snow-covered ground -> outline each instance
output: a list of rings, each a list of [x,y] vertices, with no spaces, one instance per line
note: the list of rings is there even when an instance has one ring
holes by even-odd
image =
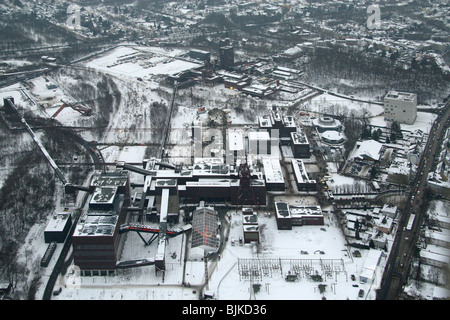
[[[26,96],[22,93],[21,89],[23,89],[23,88],[20,84],[16,84],[14,85],[0,89],[0,102],[3,107],[3,102],[5,98],[13,97],[11,98],[13,98],[16,105],[17,106],[26,106],[30,103],[29,102]]]
[[[324,297],[329,300],[360,299],[374,300],[377,279],[373,285],[359,283],[359,275],[362,271],[368,251],[361,249],[362,257],[355,257],[349,252],[344,238],[333,217],[327,215],[325,226],[311,226],[295,227],[291,230],[277,230],[275,218],[266,212],[259,212],[259,220],[261,241],[256,250],[249,244],[231,244],[232,239],[242,238],[242,212],[229,211],[230,233],[223,252],[217,261],[209,262],[209,281],[205,290],[220,300],[246,300],[251,298],[251,285],[257,283],[261,285],[260,291],[256,294],[256,299],[277,300],[318,300]],[[121,271],[115,277],[87,277],[77,278],[71,275],[61,276],[57,285],[63,288],[61,294],[52,298],[60,300],[71,299],[164,299],[197,300],[199,292],[195,289],[204,284],[204,261],[187,261],[184,269],[183,262],[185,251],[186,235],[181,235],[169,240],[166,255],[166,271],[163,279],[161,273],[156,275],[154,265]],[[333,260],[334,266],[333,271],[320,282],[314,282],[304,274],[295,282],[288,282],[284,279],[295,263],[311,264],[320,273],[322,263]],[[153,257],[157,249],[156,243],[146,247],[136,233],[128,233],[121,260]],[[255,261],[271,261],[276,264],[258,279],[251,281],[243,278],[239,271],[239,264],[244,264],[247,258]],[[318,284],[326,285],[325,293],[319,293]],[[363,298],[358,297],[359,289],[363,289],[365,293]],[[182,286],[182,281],[189,283],[190,287]],[[356,275],[356,281],[351,280],[351,274]],[[384,256],[381,260],[381,266],[385,261]],[[302,250],[309,254],[301,254]],[[324,251],[321,255],[317,250]]]
[[[358,258],[351,256],[347,249],[345,240],[340,230],[331,216],[326,217],[326,227],[314,226],[295,227],[291,230],[277,230],[275,218],[266,216],[263,212],[259,214],[259,221],[261,232],[261,243],[255,254],[250,244],[232,246],[228,242],[209,284],[209,290],[216,293],[218,299],[233,300],[231,299],[246,300],[251,298],[251,285],[257,283],[261,285],[260,291],[256,295],[256,299],[279,300],[318,300],[324,297],[331,300],[358,299],[358,293],[361,288],[366,292],[364,299],[375,299],[374,287],[351,280],[351,274],[355,274],[357,281],[363,266],[366,252],[363,252],[363,256]],[[295,263],[316,263],[320,259],[333,259],[335,269],[340,267],[339,260],[345,266],[340,270],[345,272],[332,273],[329,277],[324,277],[323,282],[314,282],[303,274],[297,282],[286,282],[285,277],[289,271],[294,272],[291,268]],[[266,259],[273,262],[280,258],[280,263],[259,279],[251,281],[240,278],[239,269],[239,263],[243,264],[246,262],[238,259]],[[230,239],[242,236],[242,219],[240,213],[232,213],[231,222]],[[318,284],[326,284],[325,293],[321,294],[318,288]],[[301,255],[301,250],[309,253]],[[317,250],[321,250],[325,254],[320,254]],[[275,268],[279,265],[280,269]],[[316,265],[319,271],[320,267]]]
[[[118,76],[137,79],[136,78],[145,79],[154,75],[170,75],[201,66],[200,64],[178,59],[175,57],[186,52],[178,50],[165,50],[161,48],[153,47],[126,47],[122,46],[117,48],[110,52],[86,64],[86,67],[95,69],[107,73],[113,74]]]
[[[223,252],[218,261],[209,262],[208,268],[210,273],[207,288],[219,300],[246,300],[251,298],[251,285],[257,283],[261,285],[255,299],[307,300],[312,299],[362,299],[357,295],[361,288],[365,293],[363,299],[375,300],[375,291],[379,278],[377,274],[373,285],[359,283],[359,278],[369,251],[361,249],[362,257],[353,256],[336,221],[331,213],[325,213],[325,226],[311,226],[295,227],[291,230],[277,230],[275,217],[264,211],[259,211],[259,219],[261,243],[255,248],[251,244],[231,245],[231,238],[238,239],[243,234],[241,212],[229,211],[230,232]],[[99,146],[106,162],[126,161],[132,163],[140,163],[145,156],[146,146],[125,146],[126,143],[150,143],[149,109],[152,102],[169,101],[164,92],[157,92],[158,84],[154,77],[182,71],[197,66],[193,63],[177,57],[186,51],[175,49],[169,50],[153,47],[148,48],[123,46],[89,62],[85,66],[91,69],[109,74],[116,80],[122,96],[121,107],[113,113],[104,137],[99,140]],[[188,261],[184,264],[184,258],[190,256],[185,252],[186,234],[169,239],[166,255],[167,270],[163,279],[161,274],[156,274],[154,266],[149,266],[119,271],[116,277],[78,277],[71,275],[61,276],[54,288],[63,287],[61,294],[52,298],[61,300],[96,299],[169,299],[196,300],[199,296],[198,288],[204,284],[204,261]],[[255,125],[256,116],[265,113],[274,102],[244,96],[239,91],[227,89],[222,84],[211,87],[197,87],[192,91],[188,89],[178,91],[182,98],[175,101],[177,107],[172,123],[170,142],[176,145],[168,152],[175,163],[190,160],[191,151],[188,147],[190,140],[190,126],[197,117],[197,104],[188,99],[189,92],[209,110],[214,108],[231,111],[229,120],[236,125]],[[47,118],[56,112],[62,99],[72,99],[61,86],[50,90],[48,85],[53,83],[51,78],[40,77],[31,81],[28,89],[20,90],[19,86],[0,90],[0,98],[12,95],[18,103],[38,112],[43,112],[32,101],[45,102],[44,108]],[[327,94],[322,94],[312,99],[305,107],[307,111],[332,113],[355,112],[356,117],[366,113],[373,125],[387,126],[382,116],[383,106],[354,101]],[[325,260],[331,259],[336,265],[330,277],[325,277],[322,282],[315,282],[303,275],[297,282],[286,282],[285,277],[295,263],[311,263],[320,270],[320,259]],[[47,247],[42,235],[46,223],[34,225],[21,252],[22,262],[38,264]],[[239,267],[245,258],[257,261],[278,260],[278,269],[274,267],[268,273],[252,283],[240,277]],[[121,260],[154,257],[156,250],[156,243],[146,247],[137,234],[131,232],[126,235],[126,241]],[[402,129],[428,131],[436,116],[429,113],[419,112],[415,123],[410,126],[402,125]],[[77,125],[83,116],[67,107],[56,119],[66,125]],[[299,204],[314,203],[316,198],[303,196],[288,197],[281,196],[277,199]],[[354,185],[356,180],[334,173],[332,177],[335,186]],[[61,247],[59,244],[50,266],[43,271],[42,284],[46,282]],[[75,80],[66,75],[63,85],[70,85]],[[124,146],[102,146],[101,143],[120,143]],[[325,293],[319,292],[318,284],[326,284]],[[94,138],[91,133],[86,132],[82,135],[89,140]],[[381,257],[380,274],[386,258]],[[43,284],[39,289],[37,297],[42,296]],[[132,180],[138,180],[141,176],[133,174]],[[206,122],[209,118],[205,114],[200,117]],[[191,287],[182,286],[182,281],[189,283]],[[356,281],[351,280],[351,274],[356,275]],[[237,106],[244,110],[236,113]],[[32,100],[25,93],[30,92]]]
[[[377,104],[373,104],[347,99],[333,95],[328,93],[324,93],[315,97],[311,99],[309,103],[305,104],[305,111],[339,115],[344,114],[350,115],[350,113],[354,113],[356,117],[357,116],[362,116],[364,112],[368,117],[374,117],[381,114],[384,111],[383,106]]]

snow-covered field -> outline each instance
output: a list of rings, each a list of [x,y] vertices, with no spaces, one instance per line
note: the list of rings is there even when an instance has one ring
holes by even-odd
[[[345,114],[349,115],[354,112],[355,116],[362,116],[363,112],[369,117],[374,117],[381,114],[384,111],[383,106],[379,105],[350,100],[327,93],[325,93],[311,99],[311,101],[305,105],[305,110],[313,112],[332,114],[340,115],[341,114]]]
[[[0,102],[3,107],[3,100],[6,98],[12,97],[13,98],[16,105],[17,106],[27,106],[29,102],[26,96],[22,93],[21,89],[23,89],[22,85],[16,84],[0,90]]]
[[[87,67],[102,71],[108,73],[123,77],[132,78],[140,78],[144,79],[156,75],[170,75],[201,66],[200,64],[182,60],[175,57],[186,52],[179,50],[166,50],[155,47],[118,47],[109,53],[86,64]]]
[[[306,300],[318,300],[324,297],[331,300],[358,299],[359,289],[364,289],[367,295],[363,299],[374,299],[374,293],[369,286],[351,280],[351,274],[355,275],[357,279],[364,262],[364,256],[359,258],[351,257],[345,245],[345,240],[334,222],[333,217],[328,217],[324,231],[318,226],[311,226],[295,227],[291,230],[277,230],[275,218],[260,214],[259,216],[262,239],[258,253],[254,253],[250,245],[232,246],[228,243],[215,271],[212,277],[209,289],[217,294],[218,299],[239,299],[246,300],[251,298],[250,284],[258,283],[262,286],[255,299]],[[336,264],[341,258],[345,268],[345,272],[331,274],[330,277],[324,277],[324,281],[317,283],[302,275],[298,282],[286,282],[284,278],[291,271],[290,266],[301,261],[305,262],[309,260],[332,259]],[[250,281],[241,279],[238,270],[239,259],[281,259],[281,269],[273,269],[259,280]],[[232,213],[230,237],[238,238],[242,232],[241,218],[240,214]],[[318,289],[318,283],[327,284],[325,293],[321,294]],[[317,250],[321,250],[325,254],[320,254]],[[304,250],[309,254],[300,254]],[[358,284],[358,287],[353,287],[353,284]]]

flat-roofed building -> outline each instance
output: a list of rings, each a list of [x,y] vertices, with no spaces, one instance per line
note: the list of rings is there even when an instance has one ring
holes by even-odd
[[[265,180],[267,189],[269,191],[285,191],[285,182],[283,173],[279,159],[271,158],[266,158],[262,160]]]
[[[209,63],[210,59],[210,52],[202,50],[195,49],[191,49],[189,52],[189,57],[193,58],[194,59],[199,60],[203,62],[208,61]]]
[[[415,121],[417,116],[417,95],[412,93],[401,92],[393,91],[389,91],[387,95],[384,98],[384,119],[387,121],[397,122],[399,123],[412,125]]]
[[[67,209],[62,210],[64,211],[59,212],[55,212],[52,216],[44,231],[44,237],[45,243],[55,242],[59,243],[63,243],[65,240],[72,225],[72,212]]]
[[[273,128],[274,124],[274,120],[272,115],[265,115],[263,116],[259,116],[258,119],[258,124],[260,129],[264,129],[269,130]]]
[[[297,132],[292,132],[290,133],[291,137],[291,146],[293,154],[295,158],[310,158],[311,154],[310,149],[310,145],[305,133],[302,131],[295,131]]]
[[[283,123],[280,134],[281,139],[290,139],[291,133],[297,131],[297,129],[294,117],[292,116],[283,116],[282,119],[282,123]]]
[[[292,221],[290,213],[289,206],[287,202],[276,202],[275,205],[275,210],[277,226],[278,230],[291,230],[292,228]]]
[[[198,203],[202,201],[217,203],[224,203],[228,202],[232,205],[266,205],[266,186],[262,172],[256,168],[251,172],[250,181],[250,187],[254,196],[244,197],[241,196],[240,174],[234,164],[224,164],[222,159],[214,158],[199,158],[194,160],[194,165],[186,169],[177,168],[160,170],[158,169],[144,169],[131,165],[123,163],[117,165],[132,171],[145,175],[143,188],[144,200],[149,199],[147,207],[153,207],[157,195],[161,194],[160,190],[166,188],[170,189],[171,196],[176,194],[187,203]]]
[[[275,128],[281,131],[281,130],[283,126],[283,119],[281,113],[278,109],[274,109],[276,110],[272,110],[273,125],[274,127]]]
[[[124,170],[113,170],[115,171],[104,172],[98,171],[94,172],[93,176],[91,180],[90,187],[91,193],[96,187],[109,186],[118,186],[117,192],[126,194],[129,193],[129,189],[130,187],[129,182],[128,171]]]
[[[278,230],[291,230],[293,226],[316,225],[324,225],[324,219],[323,214],[321,209],[319,205],[302,206],[296,205],[292,205],[286,202],[275,202],[275,210],[277,225]]]
[[[228,45],[226,46],[220,47],[219,51],[220,59],[220,63],[223,69],[227,70],[231,69],[234,65],[234,49],[232,46]]]
[[[220,178],[216,179],[207,178],[194,181],[187,181],[184,186],[180,186],[179,191],[179,196],[185,198],[186,203],[199,203],[201,200],[209,203],[224,203],[228,202],[232,205],[266,205],[266,185],[264,180],[260,179],[251,179],[250,185],[251,185],[253,195],[248,193],[243,198],[239,193],[243,191],[240,187],[240,180],[237,178]]]
[[[97,275],[108,274],[114,271],[123,247],[124,240],[119,231],[121,224],[125,223],[127,216],[127,208],[129,201],[129,176],[128,171],[118,170],[112,173],[96,175],[91,182],[91,186],[95,186],[95,190],[91,195],[88,204],[84,209],[79,219],[72,236],[72,241],[74,262],[81,270],[83,275]]]
[[[258,217],[256,213],[250,208],[243,208],[242,212],[243,226],[244,243],[257,242],[258,244],[260,239],[259,234],[259,226]]]
[[[383,252],[379,250],[374,249],[370,249],[368,253],[366,258],[363,263],[362,270],[359,276],[359,281],[362,283],[366,283],[370,284],[374,282],[376,280],[382,280],[380,279],[376,279],[377,274],[376,270],[378,269]]]
[[[303,206],[295,205],[290,205],[289,208],[293,226],[316,225],[324,225],[324,219],[322,211],[320,206],[316,205]]]
[[[292,159],[292,165],[298,191],[304,191],[308,192],[313,191],[317,191],[317,185],[316,180],[310,179],[306,170],[303,160],[299,159]]]

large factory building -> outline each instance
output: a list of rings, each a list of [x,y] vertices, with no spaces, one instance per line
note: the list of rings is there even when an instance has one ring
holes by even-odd
[[[119,232],[120,225],[126,221],[127,215],[126,209],[129,201],[129,180],[128,171],[117,170],[109,173],[96,173],[91,181],[90,188],[94,190],[90,196],[89,201],[82,214],[74,231],[72,238],[74,264],[80,268],[82,275],[103,275],[114,273],[114,271],[123,246],[124,239]]]

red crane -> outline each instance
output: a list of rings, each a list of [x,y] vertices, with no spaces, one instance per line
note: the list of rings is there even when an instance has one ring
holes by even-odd
[[[88,107],[81,104],[83,102],[70,103],[63,101],[62,100],[63,103],[61,107],[50,117],[53,119],[55,119],[60,112],[67,107],[69,107],[85,116],[90,116],[92,113],[92,109]],[[82,101],[85,102],[87,101]]]

